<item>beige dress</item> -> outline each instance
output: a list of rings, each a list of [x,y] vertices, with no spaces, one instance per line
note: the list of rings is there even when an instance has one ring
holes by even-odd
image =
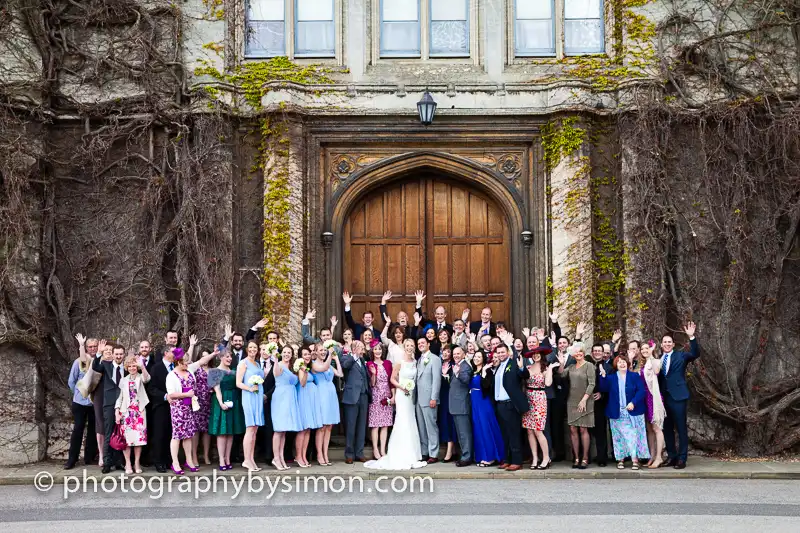
[[[568,406],[568,424],[571,426],[594,428],[594,403],[593,394],[595,386],[595,366],[587,360],[579,369],[577,365],[572,365],[562,374],[569,378],[570,385],[567,404]],[[586,403],[586,409],[583,413],[578,411],[578,405],[585,394],[589,397]]]

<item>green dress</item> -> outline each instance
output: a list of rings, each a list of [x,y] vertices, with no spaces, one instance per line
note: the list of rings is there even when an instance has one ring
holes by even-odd
[[[228,435],[243,434],[245,430],[245,422],[241,399],[241,390],[236,387],[236,375],[234,371],[227,371],[220,369],[211,369],[208,374],[209,389],[213,389],[216,385],[220,386],[223,402],[232,401],[233,407],[226,410],[221,408],[214,391],[211,395],[211,410],[208,433],[212,435]]]

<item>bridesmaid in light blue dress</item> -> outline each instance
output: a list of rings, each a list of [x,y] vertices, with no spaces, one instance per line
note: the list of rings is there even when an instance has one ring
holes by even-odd
[[[316,353],[316,345],[301,349],[302,368],[298,370],[298,382],[297,386],[298,402],[302,431],[295,437],[295,458],[300,467],[310,467],[306,457],[310,438],[310,430],[322,427],[321,419],[322,415],[319,400],[318,391],[314,375],[311,371],[313,357]]]
[[[273,459],[272,464],[279,470],[285,470],[289,469],[284,460],[285,432],[302,432],[296,385],[299,381],[297,376],[292,371],[292,364],[294,357],[294,349],[290,346],[285,346],[281,352],[281,361],[274,367],[275,387],[271,401],[271,412],[273,427]]]
[[[247,346],[247,357],[240,362],[237,368],[237,387],[242,390],[242,404],[245,420],[246,429],[243,444],[244,461],[243,466],[249,470],[254,471],[261,470],[254,461],[256,434],[258,427],[264,425],[264,398],[263,387],[264,373],[260,365],[255,361],[259,350],[257,343],[249,342]],[[250,379],[254,376],[259,377],[262,382],[257,385],[250,384]]]
[[[313,373],[318,392],[318,404],[320,408],[320,421],[322,428],[316,432],[315,442],[317,451],[317,460],[322,467],[331,465],[328,456],[328,451],[332,429],[332,426],[340,423],[340,411],[339,400],[333,380],[335,376],[341,378],[343,374],[338,357],[341,347],[335,347],[326,352],[322,344],[318,344],[316,360],[312,364]]]

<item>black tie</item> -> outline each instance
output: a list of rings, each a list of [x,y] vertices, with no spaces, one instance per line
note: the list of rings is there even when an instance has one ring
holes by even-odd
[[[264,372],[266,372],[267,364],[266,360],[265,362],[264,360],[262,363],[262,368]]]
[[[115,380],[115,384],[118,385],[119,385],[121,378],[121,368],[122,367],[118,366],[116,368]]]

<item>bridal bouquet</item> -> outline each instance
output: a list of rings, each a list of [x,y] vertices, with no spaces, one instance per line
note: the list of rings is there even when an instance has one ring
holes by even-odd
[[[413,380],[405,379],[407,380],[402,380],[400,383],[401,387],[407,391],[405,393],[408,397],[414,389],[415,388],[415,384]]]
[[[267,351],[270,355],[274,356],[278,354],[278,347],[277,343],[273,342],[269,342],[266,346]]]
[[[328,340],[323,343],[323,348],[327,351],[339,345],[340,344],[336,341],[331,339],[332,340]]]
[[[258,375],[254,375],[249,378],[248,383],[251,385],[259,385],[263,384],[264,380],[259,376]]]
[[[303,359],[297,359],[293,365],[293,369],[295,373],[299,372],[300,370],[307,371],[308,369],[307,365]]]

